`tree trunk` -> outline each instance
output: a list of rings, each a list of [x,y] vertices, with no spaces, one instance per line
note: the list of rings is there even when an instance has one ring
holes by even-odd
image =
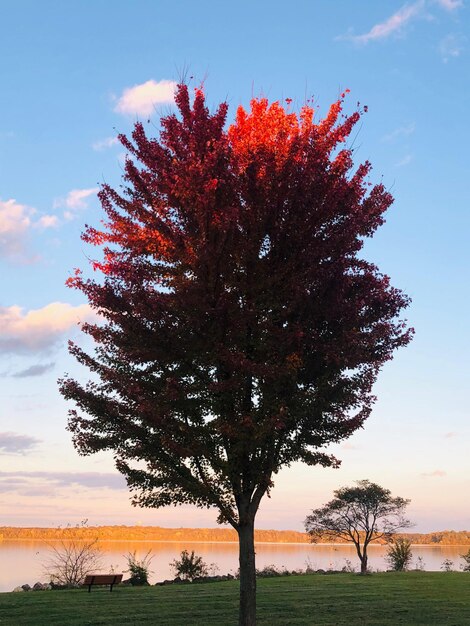
[[[367,574],[368,558],[366,553],[364,552],[361,558],[361,575]]]
[[[240,604],[239,607],[239,626],[255,626],[256,622],[256,579],[255,560],[254,537],[254,520],[239,525],[238,529],[239,541]]]

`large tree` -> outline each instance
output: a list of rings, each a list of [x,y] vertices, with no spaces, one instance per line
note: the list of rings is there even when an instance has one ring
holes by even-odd
[[[191,98],[186,84],[176,90],[177,113],[162,118],[159,136],[149,139],[142,124],[137,122],[131,137],[119,136],[128,153],[123,186],[117,191],[105,183],[98,194],[107,217],[101,228],[86,227],[84,241],[103,248],[104,256],[93,262],[96,278],[89,279],[77,270],[68,285],[82,291],[103,322],[83,325],[83,331],[96,341],[93,355],[72,343],[69,351],[95,375],[86,386],[66,376],[61,382],[61,393],[78,407],[70,412],[69,426],[77,450],[84,455],[110,449],[139,506],[156,507],[186,503],[219,509],[219,522],[228,522],[238,531],[240,547],[240,625],[255,624],[255,578],[254,519],[263,496],[273,487],[273,476],[284,466],[298,461],[335,467],[340,462],[325,451],[327,444],[344,439],[364,424],[374,400],[371,389],[379,370],[395,349],[408,343],[412,332],[397,317],[409,300],[371,263],[357,256],[364,242],[380,225],[393,197],[381,186],[368,183],[369,162],[353,167],[353,154],[345,143],[363,111],[342,115],[343,96],[317,124],[312,106],[304,106],[298,115],[280,103],[254,98],[249,111],[239,106],[234,123],[226,129],[227,103],[210,114],[201,88]]]
[[[385,541],[390,543],[395,533],[410,526],[410,522],[404,515],[406,507],[410,501],[399,497],[393,497],[389,490],[367,480],[356,481],[356,486],[340,488],[334,492],[334,498],[322,507],[314,510],[305,520],[305,527],[313,542],[325,539],[329,541],[337,539],[353,543],[361,564],[361,574],[366,574],[368,570],[368,547],[371,542]]]

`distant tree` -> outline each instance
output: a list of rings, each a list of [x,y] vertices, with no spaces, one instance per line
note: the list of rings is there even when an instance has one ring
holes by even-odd
[[[392,541],[388,548],[386,555],[386,559],[394,571],[403,571],[407,569],[412,559],[411,543],[407,538],[398,537]]]
[[[350,487],[344,487],[334,492],[335,498],[322,507],[314,510],[305,520],[305,527],[313,543],[321,539],[331,540],[340,539],[354,544],[361,564],[361,574],[367,573],[368,561],[368,556],[367,552],[369,544],[380,540],[391,541],[395,532],[411,526],[411,522],[404,517],[404,511],[410,501],[399,497],[392,497],[390,491],[378,485],[367,480],[356,481],[356,486]]]
[[[71,343],[69,352],[93,373],[93,381],[86,386],[69,377],[61,381],[61,393],[79,407],[70,413],[69,427],[77,450],[84,456],[105,449],[113,452],[118,470],[125,475],[137,506],[156,507],[186,503],[219,509],[219,521],[231,524],[238,532],[240,548],[240,625],[255,624],[256,592],[254,522],[262,497],[272,488],[274,475],[284,466],[298,461],[336,467],[340,462],[323,449],[331,442],[340,442],[364,424],[373,403],[372,386],[382,365],[412,337],[399,315],[409,300],[371,263],[357,256],[365,241],[381,225],[392,198],[383,186],[368,183],[370,165],[367,161],[354,171],[352,150],[344,145],[363,111],[342,114],[343,97],[332,105],[325,119],[314,122],[314,108],[305,105],[299,116],[279,103],[254,98],[249,111],[239,107],[235,122],[226,129],[227,103],[210,114],[201,88],[196,90],[193,103],[186,85],[179,85],[175,97],[178,113],[162,118],[159,138],[148,138],[141,123],[136,124],[131,138],[119,137],[128,154],[121,191],[103,184],[99,196],[107,217],[102,228],[87,227],[82,239],[103,249],[104,258],[92,262],[99,277],[87,280],[78,269],[67,283],[82,292],[103,321],[83,325],[83,331],[94,339],[94,355]]]

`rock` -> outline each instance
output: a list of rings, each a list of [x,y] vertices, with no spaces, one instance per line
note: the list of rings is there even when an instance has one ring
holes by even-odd
[[[21,586],[24,592],[25,591],[29,591],[31,590],[31,586],[29,584],[25,584]]]
[[[13,589],[13,592],[24,592],[24,590],[22,586],[18,586]]]
[[[36,582],[33,586],[32,590],[35,591],[43,591],[46,589],[47,585],[44,584],[39,582]]]

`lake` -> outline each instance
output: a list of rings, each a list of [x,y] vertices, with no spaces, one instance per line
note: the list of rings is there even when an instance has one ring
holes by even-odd
[[[100,542],[105,572],[112,566],[117,573],[126,570],[126,554],[136,551],[137,558],[142,558],[150,549],[154,556],[151,566],[151,583],[175,576],[169,562],[179,556],[183,549],[194,550],[208,565],[214,563],[217,569],[215,573],[225,574],[232,573],[238,569],[238,543],[214,543],[139,541]],[[260,543],[256,545],[257,565],[259,569],[272,564],[279,568],[296,569],[305,569],[308,563],[313,569],[342,569],[348,559],[358,570],[358,559],[353,546],[347,545],[276,544]],[[47,577],[43,571],[42,565],[48,558],[49,548],[47,543],[40,541],[4,540],[0,542],[0,591],[11,591],[14,587],[27,583],[31,585],[38,581],[47,582]],[[449,559],[454,562],[454,568],[458,569],[463,562],[458,556],[467,552],[469,546],[434,546],[422,545],[412,547],[413,556],[412,567],[415,567],[418,557],[422,557],[424,569],[432,571],[439,570],[444,560]],[[384,559],[386,547],[381,546],[369,546],[369,564],[372,569],[387,570],[387,565]],[[50,542],[57,546],[59,542]]]

